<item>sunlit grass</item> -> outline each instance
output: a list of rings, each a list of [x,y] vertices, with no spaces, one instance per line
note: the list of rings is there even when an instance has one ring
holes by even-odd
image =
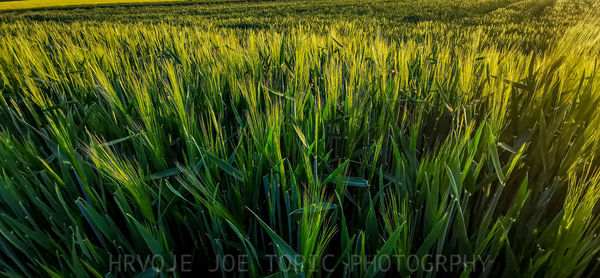
[[[217,19],[187,24],[80,21],[69,23],[17,19],[0,24],[4,39],[0,46],[0,273],[8,277],[69,276],[186,276],[168,271],[176,262],[165,260],[163,269],[147,268],[116,272],[110,262],[120,255],[172,257],[191,254],[193,271],[204,273],[215,260],[229,254],[246,256],[247,276],[320,277],[382,277],[387,266],[370,263],[374,256],[414,256],[426,260],[438,255],[456,255],[489,260],[486,268],[465,265],[448,273],[414,269],[400,262],[391,262],[392,273],[404,277],[453,276],[596,277],[600,247],[598,205],[600,198],[600,78],[597,67],[600,42],[597,16],[590,10],[573,25],[559,23],[553,18],[494,27],[425,22],[405,25],[400,39],[384,26],[367,26],[361,21],[341,21],[330,25],[310,24],[260,29],[215,27]],[[532,52],[521,44],[525,38],[511,33],[512,28],[545,28],[550,23],[560,32],[551,38],[528,38],[544,46]],[[281,262],[269,268],[266,256],[276,256]],[[549,12],[563,9],[570,3],[558,1]],[[329,259],[326,272],[322,264],[326,255],[334,255]],[[239,274],[220,269],[226,276]]]

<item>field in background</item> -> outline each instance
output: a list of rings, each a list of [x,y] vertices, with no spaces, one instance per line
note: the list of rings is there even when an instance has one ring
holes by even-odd
[[[178,1],[176,0],[11,0],[6,0],[4,1],[0,1],[0,10],[26,9],[39,8],[55,7],[66,6],[89,5],[101,5],[123,3],[142,3],[163,2]]]
[[[257,30],[267,29],[280,31],[301,26],[310,27],[315,30],[340,22],[352,22],[360,28],[368,28],[377,27],[382,36],[395,41],[409,39],[406,34],[413,30],[423,30],[413,33],[410,39],[420,40],[425,36],[439,36],[444,37],[448,34],[464,33],[454,37],[468,37],[466,34],[481,30],[493,38],[483,43],[497,46],[518,47],[526,51],[541,50],[567,27],[572,25],[598,6],[595,0],[576,1],[532,0],[460,0],[449,2],[445,0],[366,1],[362,0],[333,0],[316,1],[310,0],[288,1],[260,1],[252,2],[232,0],[233,1],[219,1],[175,2],[159,4],[134,4],[94,7],[72,7],[63,9],[10,11],[0,12],[0,22],[13,22],[21,20],[36,22],[57,22],[61,23],[104,22],[137,23],[151,24],[162,23],[184,26],[212,26],[242,30],[246,29]],[[431,33],[430,25],[442,26],[441,33]]]
[[[509,0],[301,1],[273,2],[222,2],[141,4],[0,12],[0,211],[0,277],[181,277],[187,268],[180,261],[188,254],[194,272],[209,272],[222,259],[243,258],[206,275],[234,276],[243,268],[245,276],[302,277],[383,277],[386,271],[405,277],[596,277],[600,271],[600,217],[600,78],[597,65],[600,55],[599,0]],[[440,258],[461,257],[459,264],[431,266]],[[123,262],[135,257],[133,266]]]

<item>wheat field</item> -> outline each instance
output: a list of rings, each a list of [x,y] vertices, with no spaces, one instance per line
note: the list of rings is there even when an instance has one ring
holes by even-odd
[[[439,0],[395,2],[357,1],[318,1],[151,4],[0,13],[0,200],[0,276],[9,277],[185,277],[191,275],[258,277],[595,277],[599,274],[600,126],[600,77],[597,73],[600,54],[600,22],[598,1],[522,1],[466,0],[451,3]]]

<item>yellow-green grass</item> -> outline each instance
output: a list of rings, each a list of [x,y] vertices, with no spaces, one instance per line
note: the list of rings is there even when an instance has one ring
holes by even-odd
[[[491,28],[426,22],[393,28],[341,21],[326,26],[301,24],[280,29],[222,28],[213,13],[202,25],[190,15],[188,24],[154,24],[144,21],[49,21],[42,15],[37,23],[25,16],[0,23],[0,122],[0,277],[135,277],[185,277],[185,273],[169,272],[178,262],[169,259],[193,254],[191,270],[203,273],[216,258],[244,254],[248,278],[278,274],[283,277],[336,277],[346,272],[348,277],[384,277],[378,257],[433,259],[440,255],[488,260],[488,267],[463,265],[451,273],[427,271],[393,259],[389,269],[401,277],[598,277],[600,178],[600,79],[597,68],[600,45],[599,20],[578,15],[578,24],[563,29],[555,17],[543,22],[556,29],[556,37],[541,37],[535,20]],[[113,263],[123,255],[166,258],[162,267],[118,270]],[[564,15],[573,1],[556,1],[537,10]],[[527,52],[521,45],[526,38],[548,45],[543,51]],[[255,17],[245,8],[250,21],[274,23],[274,17]],[[276,256],[281,263],[270,267],[265,256]],[[498,18],[507,18],[514,10],[496,10]],[[223,277],[236,275],[222,267]],[[402,38],[381,35],[401,32]]]
[[[71,6],[89,5],[110,4],[135,3],[169,2],[180,1],[182,0],[53,0],[49,1],[45,0],[32,0],[12,1],[0,1],[0,10],[28,9],[37,8]]]
[[[480,47],[491,38],[481,31],[468,34],[466,44],[456,45],[460,33],[421,41],[389,42],[380,38],[376,29],[362,30],[351,24],[336,24],[323,33],[305,27],[290,29],[286,33],[143,24],[86,23],[0,24],[0,31],[9,35],[0,47],[1,128],[0,136],[2,208],[1,232],[12,243],[1,258],[13,264],[9,274],[31,276],[62,273],[107,274],[114,251],[124,247],[127,254],[163,254],[169,257],[201,250],[207,253],[198,262],[239,251],[235,246],[249,246],[240,252],[260,262],[254,251],[273,252],[267,243],[274,242],[290,256],[319,257],[346,252],[403,256],[436,254],[435,246],[447,253],[494,258],[495,262],[486,272],[510,267],[525,274],[549,274],[545,268],[517,265],[524,261],[557,268],[558,277],[576,276],[586,269],[600,248],[597,217],[589,215],[600,198],[599,179],[593,160],[599,155],[598,79],[594,66],[600,37],[594,24],[585,22],[571,29],[544,54],[525,54],[516,49],[497,49]],[[321,267],[311,260],[298,261],[291,272]],[[553,191],[563,191],[567,201],[555,204],[550,202]],[[443,33],[443,26],[422,25],[429,33]],[[337,271],[362,272],[366,270],[342,264]],[[393,269],[406,276],[412,271],[397,263]],[[209,240],[238,244],[211,248]],[[175,234],[174,230],[197,230],[199,235]],[[255,275],[272,274],[253,264]],[[512,253],[513,260],[504,260],[500,251]],[[475,271],[467,268],[459,273],[468,276]],[[194,270],[203,271],[199,262]]]

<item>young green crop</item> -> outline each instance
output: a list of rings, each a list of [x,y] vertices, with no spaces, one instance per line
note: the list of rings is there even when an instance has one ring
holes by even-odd
[[[600,86],[596,65],[600,47],[598,20],[594,14],[586,18],[557,20],[551,16],[573,4],[560,1],[510,5],[476,17],[443,23],[427,22],[391,28],[342,21],[323,28],[312,24],[293,26],[277,21],[271,29],[223,28],[223,19],[206,20],[192,25],[156,23],[88,22],[37,22],[9,17],[0,27],[5,38],[0,47],[0,274],[9,277],[51,276],[56,277],[186,276],[185,270],[209,272],[225,276],[237,275],[227,258],[244,256],[243,266],[248,276],[381,277],[387,272],[404,276],[594,276],[598,273],[599,227],[597,205],[599,200]],[[537,9],[543,19],[490,27],[500,12],[515,17]],[[517,37],[509,29],[538,30],[550,25],[561,32],[545,40]],[[483,264],[465,264],[433,270],[428,266],[441,256],[483,260]],[[119,262],[122,258],[135,258],[129,268]],[[451,14],[451,7],[440,5],[439,14]],[[595,2],[577,2],[593,11]],[[411,256],[420,261],[417,266],[409,264]],[[482,24],[469,25],[467,20],[482,20]],[[180,264],[188,255],[191,265]]]

